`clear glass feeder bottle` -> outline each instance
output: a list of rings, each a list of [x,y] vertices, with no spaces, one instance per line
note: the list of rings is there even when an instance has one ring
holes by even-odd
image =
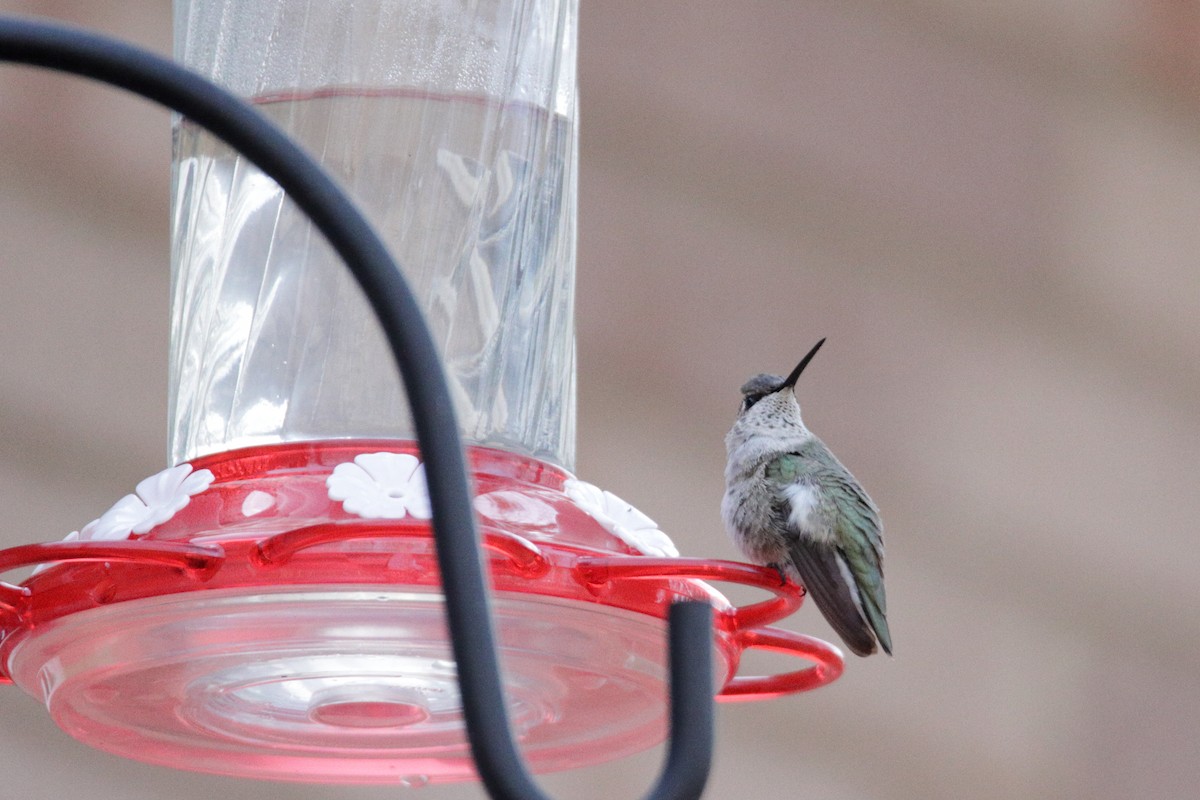
[[[575,245],[576,100],[574,0],[314,0],[310,2],[246,0],[176,0],[176,53],[183,63],[247,98],[312,152],[360,204],[389,245],[423,305],[441,351],[465,440],[570,467],[574,457],[575,418],[573,301]],[[413,439],[409,410],[384,337],[351,274],[276,184],[216,138],[182,120],[175,131],[170,453],[172,463],[250,445],[351,438]]]

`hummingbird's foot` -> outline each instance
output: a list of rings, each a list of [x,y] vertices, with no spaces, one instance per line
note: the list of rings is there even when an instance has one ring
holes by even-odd
[[[775,563],[771,563],[766,565],[768,568],[773,569],[778,573],[780,584],[779,582],[780,587],[786,586],[788,582],[788,578],[784,568],[780,565]]]

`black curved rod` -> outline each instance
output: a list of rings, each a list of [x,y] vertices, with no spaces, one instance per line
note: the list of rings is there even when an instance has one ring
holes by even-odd
[[[356,276],[381,324],[401,372],[426,466],[437,555],[445,592],[449,632],[457,665],[468,737],[479,773],[491,796],[499,800],[550,800],[533,781],[514,742],[504,700],[479,542],[475,527],[464,454],[441,362],[421,311],[389,251],[360,212],[322,168],[281,131],[240,98],[163,57],[119,41],[60,24],[22,18],[0,17],[0,59],[75,74],[125,89],[180,112],[241,152],[275,181],[309,217]],[[710,638],[712,610],[705,603],[687,602],[673,606],[670,613],[671,737],[663,771],[646,800],[694,800],[701,795],[711,762],[713,721]]]

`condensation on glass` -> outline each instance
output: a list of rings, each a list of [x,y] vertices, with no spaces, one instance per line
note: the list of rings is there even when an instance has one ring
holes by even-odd
[[[244,96],[301,142],[360,203],[389,246],[421,302],[444,358],[462,432],[468,442],[496,447],[573,467],[575,419],[573,291],[576,211],[576,0],[260,0],[175,0],[175,53],[187,66]],[[343,438],[414,438],[409,409],[386,342],[355,281],[321,236],[276,185],[244,158],[186,120],[176,120],[174,141],[169,455],[172,463],[244,446]]]

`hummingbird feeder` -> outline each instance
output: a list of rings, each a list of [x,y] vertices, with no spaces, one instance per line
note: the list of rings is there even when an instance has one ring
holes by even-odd
[[[800,606],[801,591],[771,569],[679,556],[671,540],[635,507],[573,475],[575,374],[573,319],[576,151],[576,0],[175,0],[175,63],[91,34],[28,20],[0,20],[0,58],[105,80],[174,108],[169,465],[63,541],[0,551],[0,570],[38,566],[22,584],[0,584],[0,676],[45,704],[57,725],[91,746],[147,762],[231,776],[311,782],[424,784],[482,777],[496,797],[531,796],[527,774],[593,764],[641,751],[672,733],[660,797],[695,797],[703,786],[711,747],[711,700],[761,699],[822,686],[841,674],[841,653],[822,641],[768,627]],[[796,671],[768,677],[737,676],[741,653],[751,647],[793,654],[812,663]],[[759,586],[772,596],[737,608],[708,581]]]

